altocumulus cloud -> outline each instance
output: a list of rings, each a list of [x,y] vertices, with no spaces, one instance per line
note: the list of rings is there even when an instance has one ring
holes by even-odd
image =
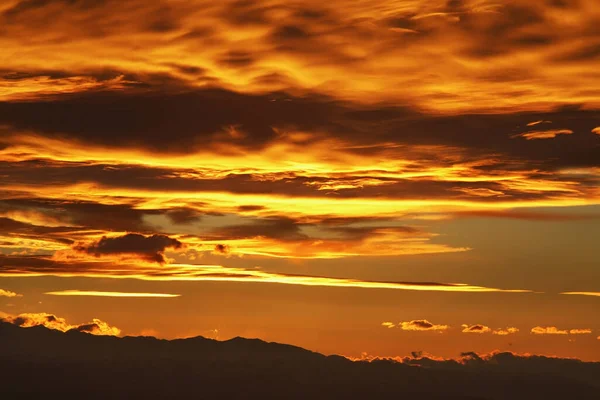
[[[447,325],[442,325],[434,324],[424,319],[421,320],[413,320],[404,322],[400,322],[398,325],[402,330],[409,331],[445,331],[450,327]]]
[[[462,333],[479,333],[479,334],[491,332],[493,330],[487,326],[479,324],[471,325],[463,324],[462,327],[463,328]]]
[[[508,327],[504,329],[497,329],[492,332],[495,335],[504,336],[517,333],[518,331],[519,333],[519,329],[515,327]]]
[[[99,257],[106,255],[118,255],[123,254],[137,256],[150,262],[165,263],[166,259],[163,252],[168,248],[179,249],[183,247],[183,243],[176,239],[160,234],[155,234],[150,236],[146,236],[135,233],[129,233],[125,235],[114,237],[103,237],[98,241],[87,245],[83,244],[79,244],[74,247],[75,250]]]
[[[517,333],[519,329],[515,327],[509,327],[503,328],[493,329],[487,326],[480,324],[470,325],[464,324],[460,326],[463,328],[461,332],[464,333],[476,333],[481,334],[486,333],[490,333],[495,335],[504,336]]]
[[[22,327],[44,326],[47,328],[66,332],[72,330],[98,335],[111,336],[118,336],[122,331],[118,328],[110,325],[102,320],[95,318],[90,322],[77,325],[73,325],[68,323],[65,318],[58,317],[52,314],[46,313],[26,313],[15,315],[0,313],[0,321],[7,322]]]
[[[544,335],[565,335],[572,334],[570,335],[591,334],[592,330],[587,328],[583,329],[559,329],[554,326],[545,327],[537,326],[531,329],[531,334]]]

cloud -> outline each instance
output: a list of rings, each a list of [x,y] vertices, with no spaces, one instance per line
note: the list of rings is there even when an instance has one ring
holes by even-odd
[[[396,325],[394,323],[390,322],[382,322],[382,324],[381,325],[388,328],[394,328]]]
[[[591,132],[596,134],[600,135],[600,126],[598,127],[593,128]]]
[[[553,326],[545,327],[537,326],[531,329],[531,334],[544,335],[566,335],[570,334],[572,335],[585,334],[589,334],[592,332],[591,329],[578,329],[562,330],[557,328]]]
[[[513,137],[522,137],[527,140],[550,139],[554,138],[559,135],[569,135],[573,134],[573,131],[568,129],[561,129],[557,130],[533,131],[531,131],[511,136]]]
[[[487,326],[479,324],[472,325],[462,324],[462,333],[476,333],[480,334],[489,333],[500,336],[505,336],[517,333],[519,329],[515,327],[511,327],[503,328],[493,329]]]
[[[587,296],[600,297],[600,292],[563,292],[559,294],[568,295],[580,295]]]
[[[553,326],[545,327],[537,326],[533,328],[532,327],[531,332],[532,334],[541,335],[566,335],[569,333],[568,330],[560,330],[557,328]]]
[[[182,295],[176,294],[154,293],[124,292],[96,291],[72,290],[64,290],[60,291],[45,292],[46,295],[63,296],[81,296],[104,297],[138,298],[170,298],[179,297]]]
[[[591,334],[593,330],[589,329],[571,329],[570,331],[569,329],[569,334],[573,335],[586,334]]]
[[[229,246],[224,244],[216,244],[213,251],[214,254],[227,255],[231,253],[231,250]]]
[[[10,298],[17,297],[22,297],[22,295],[8,290],[0,289],[0,297],[6,297]]]
[[[537,326],[531,329],[531,334],[544,335],[572,335],[589,334],[593,331],[590,329],[566,329],[562,330],[557,328],[553,326],[545,327]]]
[[[101,335],[118,336],[121,332],[118,328],[114,327],[99,319],[94,318],[92,322],[76,325],[71,325],[64,318],[58,317],[52,314],[44,313],[25,313],[17,315],[12,315],[0,313],[0,320],[22,327],[31,327],[41,325],[47,328],[66,332],[70,330],[75,330],[90,333],[96,335]]]
[[[268,283],[307,286],[342,287],[419,291],[490,293],[523,293],[531,291],[520,289],[506,289],[486,287],[461,283],[382,281],[377,281],[290,274],[271,272],[256,268],[240,268],[217,265],[187,264],[170,264],[158,265],[153,262],[145,263],[120,260],[93,261],[67,258],[63,260],[40,256],[0,256],[0,277],[56,276],[125,279],[137,279],[151,281],[219,281]]]
[[[444,331],[450,328],[448,325],[440,325],[434,324],[426,320],[410,320],[412,321],[401,322],[397,325],[403,330],[408,331]]]
[[[517,333],[519,332],[519,329],[515,327],[509,327],[502,329],[503,328],[493,330],[492,333],[495,335],[504,336]]]
[[[487,333],[492,331],[492,329],[484,325],[479,324],[473,325],[469,325],[463,324],[462,327],[463,328],[462,333],[479,333],[477,334]]]
[[[79,244],[74,247],[75,250],[93,255],[97,257],[108,255],[117,255],[121,254],[136,255],[148,261],[162,263],[166,262],[164,251],[169,248],[178,249],[183,248],[183,243],[178,240],[159,234],[155,234],[151,236],[145,236],[140,234],[130,233],[123,236],[111,237],[103,237],[97,242],[89,244]]]

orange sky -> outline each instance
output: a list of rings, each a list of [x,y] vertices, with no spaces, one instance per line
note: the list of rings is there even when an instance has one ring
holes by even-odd
[[[239,335],[291,343],[322,352],[361,356],[403,356],[414,350],[447,357],[466,351],[504,350],[600,360],[600,247],[600,76],[598,72],[600,8],[595,0],[563,1],[412,0],[284,1],[54,1],[8,0],[0,6],[0,311],[8,319],[26,313],[31,323],[42,323],[47,312],[62,318],[52,326],[62,330],[97,320],[101,334],[149,334],[167,337],[202,335],[224,339]]]

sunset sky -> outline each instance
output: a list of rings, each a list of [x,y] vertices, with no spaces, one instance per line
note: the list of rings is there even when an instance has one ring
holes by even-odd
[[[340,0],[336,1],[232,0],[5,0],[0,3],[0,318],[26,326],[41,324],[62,330],[91,325],[90,333],[117,335],[150,335],[165,338],[203,336],[220,339],[242,336],[293,344],[319,352],[359,358],[404,356],[419,351],[439,357],[456,357],[463,351],[490,352],[496,350],[600,360],[600,5],[597,0]]]

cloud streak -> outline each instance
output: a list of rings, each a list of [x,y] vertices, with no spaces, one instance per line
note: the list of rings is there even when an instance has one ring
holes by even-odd
[[[60,291],[53,291],[44,293],[47,295],[60,296],[80,296],[103,297],[135,298],[171,298],[180,297],[180,294],[151,293],[135,292],[122,292],[100,291],[69,290],[64,290]]]
[[[151,262],[144,263],[138,262],[134,264],[110,262],[61,261],[43,257],[32,256],[28,257],[10,257],[0,256],[0,277],[24,277],[47,276],[127,279],[130,278],[151,281],[211,281],[267,283],[309,286],[342,287],[355,288],[447,292],[496,293],[527,293],[532,291],[524,289],[505,289],[473,285],[462,283],[412,282],[390,282],[289,274],[270,272],[255,268],[251,269],[239,268],[216,265],[186,264],[180,264],[174,263],[161,265]]]

